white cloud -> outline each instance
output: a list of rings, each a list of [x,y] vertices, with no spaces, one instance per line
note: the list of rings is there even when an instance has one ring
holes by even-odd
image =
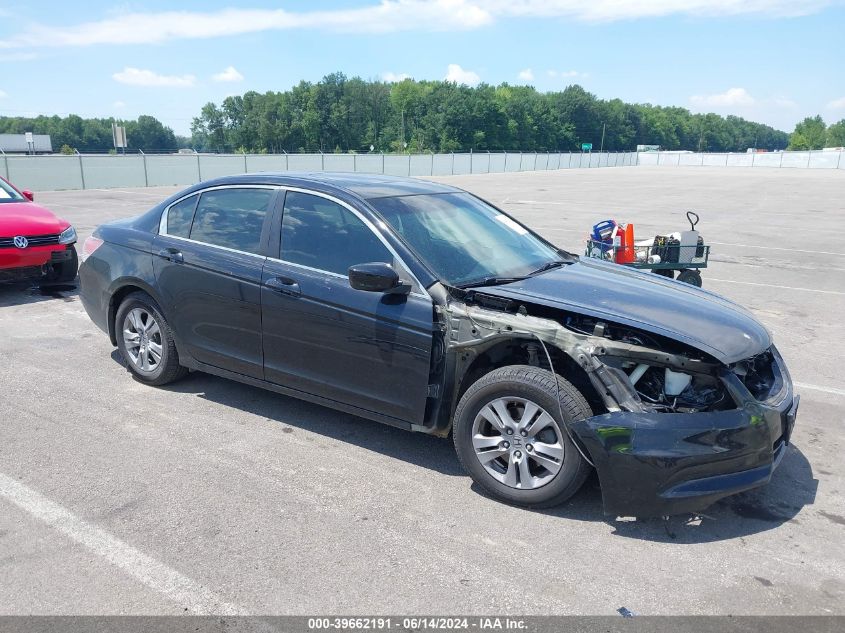
[[[33,25],[0,43],[0,48],[85,46],[99,44],[147,44],[179,39],[209,38],[275,30],[308,29],[336,32],[379,34],[403,31],[444,31],[477,29],[491,24],[497,20],[517,17],[534,18],[568,18],[586,21],[609,21],[658,17],[670,15],[714,16],[756,14],[768,17],[788,17],[817,12],[839,0],[355,0],[357,6],[350,8],[289,11],[283,9],[231,8],[213,11],[181,11],[118,13],[100,20],[69,26]]]
[[[718,108],[755,105],[756,100],[743,88],[731,88],[722,93],[707,95],[695,95],[689,98],[692,105]]]
[[[0,54],[0,62],[6,62],[29,61],[39,58],[37,54],[32,52],[16,52],[14,53]]]
[[[225,69],[222,72],[212,75],[212,80],[216,82],[238,82],[243,81],[244,77],[237,69],[230,65]]]
[[[841,97],[843,98],[836,99],[829,102],[826,107],[829,109],[845,109],[845,97]]]
[[[534,74],[531,68],[527,68],[520,71],[518,75],[518,79],[525,81],[534,81]]]
[[[395,83],[403,81],[407,79],[411,78],[411,75],[404,73],[394,73],[389,71],[382,73],[381,78],[384,81],[390,83]]]
[[[474,0],[476,4],[495,16],[534,17],[552,18],[565,17],[588,21],[609,21],[680,15],[687,15],[708,17],[747,14],[760,14],[769,17],[793,17],[817,12],[826,7],[835,4],[838,0]]]
[[[112,107],[115,109],[122,109],[126,107],[126,103],[124,101],[118,100],[114,102],[113,101]]]
[[[188,87],[193,86],[196,82],[196,77],[190,74],[178,76],[174,75],[162,75],[149,70],[130,67],[126,67],[121,71],[113,74],[112,76],[115,81],[125,84],[130,85],[150,87]]]
[[[459,84],[465,84],[471,86],[477,85],[481,80],[479,75],[475,72],[463,69],[459,64],[448,64],[447,73],[444,79],[447,81]]]
[[[559,71],[551,69],[546,71],[546,74],[551,78],[573,78],[580,77],[584,78],[588,77],[588,73],[582,73],[576,70]]]

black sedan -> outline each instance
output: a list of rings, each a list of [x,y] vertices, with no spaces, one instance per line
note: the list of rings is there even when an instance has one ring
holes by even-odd
[[[192,186],[138,217],[102,225],[85,244],[80,272],[82,302],[91,318],[111,338],[137,381],[162,386],[198,369],[411,430],[454,439],[458,457],[470,476],[493,496],[511,503],[539,507],[561,503],[577,491],[593,466],[598,472],[606,513],[645,516],[699,510],[718,499],[768,482],[788,443],[798,403],[786,368],[766,329],[745,309],[719,296],[688,285],[595,260],[583,260],[557,248],[493,205],[455,187],[412,179],[354,174],[284,174],[232,176]]]

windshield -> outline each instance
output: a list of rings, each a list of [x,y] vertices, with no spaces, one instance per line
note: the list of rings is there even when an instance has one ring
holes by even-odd
[[[0,179],[0,203],[9,202],[17,202],[25,200],[14,188],[2,179]]]
[[[468,193],[447,193],[379,198],[368,200],[393,228],[444,283],[454,286],[467,286],[524,277],[553,262],[561,261],[561,254],[540,240],[521,225],[489,205]]]

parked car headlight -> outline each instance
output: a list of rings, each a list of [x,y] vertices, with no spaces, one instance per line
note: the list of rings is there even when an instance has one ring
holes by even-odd
[[[77,240],[77,234],[73,226],[70,226],[59,234],[59,244],[74,244]]]

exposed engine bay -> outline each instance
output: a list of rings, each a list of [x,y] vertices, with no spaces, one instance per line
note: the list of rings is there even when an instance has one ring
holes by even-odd
[[[673,413],[691,413],[721,411],[738,407],[721,378],[724,371],[733,372],[757,398],[770,392],[775,382],[774,359],[770,350],[728,367],[705,353],[672,339],[593,317],[562,312],[543,306],[502,299],[477,290],[459,294],[438,310],[443,313],[446,336],[443,342],[448,351],[460,351],[457,372],[459,377],[480,353],[504,339],[523,339],[527,363],[544,365],[543,353],[537,354],[536,343],[537,339],[567,354],[586,372],[606,411]]]

